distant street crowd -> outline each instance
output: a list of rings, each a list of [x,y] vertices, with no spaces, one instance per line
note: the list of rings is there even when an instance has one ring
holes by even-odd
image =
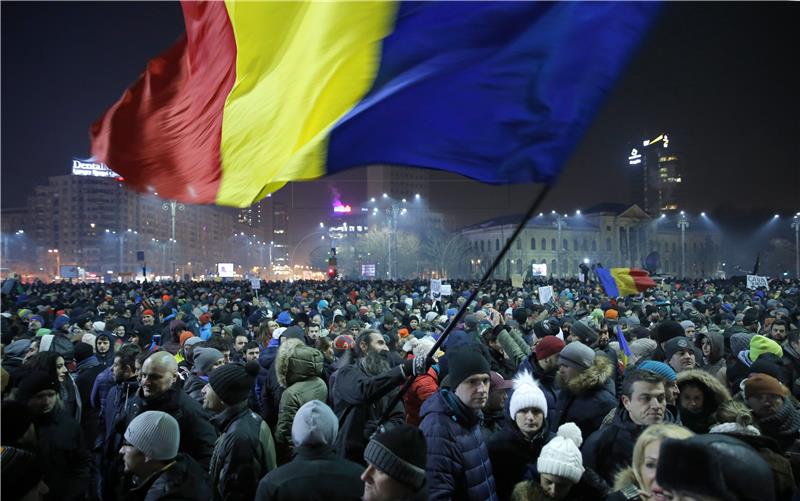
[[[449,294],[432,293],[429,281],[323,281],[263,282],[254,290],[250,281],[86,284],[24,283],[11,278],[2,283],[2,432],[2,498],[10,500],[109,501],[204,500],[759,500],[800,500],[800,281],[776,280],[752,290],[741,280],[672,280],[634,296],[608,297],[597,283],[542,278],[514,288],[507,280],[483,283],[474,301],[460,314],[476,282],[451,280]],[[552,299],[541,303],[538,290],[552,285]]]

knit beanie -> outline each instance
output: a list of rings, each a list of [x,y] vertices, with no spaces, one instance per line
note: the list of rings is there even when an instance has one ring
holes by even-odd
[[[558,323],[556,319],[550,318],[546,318],[546,319],[535,322],[533,326],[533,330],[536,337],[540,339],[546,338],[548,336],[556,336],[559,332],[560,328]]]
[[[696,325],[690,320],[684,320],[680,322],[681,327],[685,330],[691,327],[692,328],[696,328]]]
[[[97,321],[93,322],[92,326],[95,332],[101,332],[105,330],[105,322],[100,321]]]
[[[431,337],[427,336],[416,340],[412,349],[412,352],[415,358],[421,357],[425,357],[430,351],[433,347],[436,341]]]
[[[53,323],[52,330],[56,331],[60,330],[65,326],[69,324],[70,318],[66,315],[59,315],[54,321]]]
[[[41,391],[50,390],[58,392],[60,388],[60,384],[58,380],[53,378],[49,373],[42,370],[29,370],[25,369],[18,372],[18,377],[19,381],[17,397],[20,401],[25,402],[32,397]]]
[[[201,373],[207,375],[211,372],[213,365],[225,356],[217,349],[209,347],[203,347],[194,349],[194,367]]]
[[[28,321],[29,323],[33,321],[38,321],[42,327],[46,324],[45,323],[44,319],[41,315],[35,314],[29,317]]]
[[[777,379],[769,375],[761,373],[753,373],[744,382],[744,392],[746,398],[760,394],[767,394],[778,395],[785,398],[789,392],[786,386],[785,386]]]
[[[757,361],[752,364],[748,369],[748,375],[756,373],[761,373],[769,375],[775,378],[786,385],[790,385],[790,380],[785,371],[783,359],[771,353],[765,353],[760,355]]]
[[[180,333],[179,338],[179,342],[181,346],[184,346],[187,340],[195,336],[194,335],[193,333],[189,331],[184,331]]]
[[[730,343],[731,353],[732,355],[737,356],[741,352],[749,349],[750,342],[754,335],[750,333],[740,332],[731,335],[729,345]]]
[[[548,411],[547,402],[543,392],[529,371],[524,370],[513,379],[513,386],[514,390],[511,396],[509,407],[511,419],[515,419],[516,414],[521,410],[528,408],[535,408],[541,410],[546,418]]]
[[[662,362],[647,360],[635,367],[640,370],[652,372],[666,380],[667,382],[672,383],[677,380],[677,374],[670,366]]]
[[[597,340],[598,336],[597,332],[585,322],[581,321],[575,321],[572,325],[570,333],[578,337],[581,342],[586,345],[590,345],[594,344]]]
[[[667,320],[661,322],[654,328],[653,337],[659,344],[664,343],[675,337],[685,337],[685,332],[682,326],[678,322]]]
[[[318,400],[311,400],[300,407],[294,417],[291,430],[292,440],[295,447],[306,446],[333,446],[337,436],[339,427],[338,419],[329,406]]]
[[[416,490],[420,489],[424,484],[426,479],[427,447],[424,435],[418,428],[404,424],[377,435],[370,440],[364,452],[364,460],[394,479],[411,487]]]
[[[667,362],[671,359],[673,355],[680,351],[695,351],[691,342],[686,336],[680,336],[669,339],[664,345],[665,359]]]
[[[534,352],[537,360],[542,360],[548,357],[561,352],[565,346],[564,341],[555,336],[549,335],[551,336],[546,336],[538,342],[534,348]]]
[[[79,363],[89,358],[94,354],[94,350],[93,346],[88,344],[84,342],[80,342],[76,344],[74,352],[75,361]]]
[[[184,343],[184,348],[187,347],[193,346],[197,344],[202,343],[204,342],[202,338],[196,336],[192,336],[187,339]]]
[[[781,347],[778,343],[771,339],[761,335],[756,335],[750,340],[749,351],[749,357],[751,361],[755,362],[762,353],[772,353],[779,357],[783,357],[783,351]]]
[[[134,418],[128,426],[124,434],[125,440],[149,458],[155,460],[164,461],[173,459],[177,456],[180,442],[180,431],[178,423],[175,418],[165,412],[157,411],[145,411]]]
[[[490,365],[480,352],[476,350],[459,348],[453,352],[449,353],[447,358],[448,360],[449,373],[448,377],[449,381],[449,387],[454,390],[466,379],[477,374],[490,374]]]
[[[296,339],[304,343],[305,343],[305,334],[302,328],[298,326],[290,326],[280,335],[280,339]]]
[[[571,421],[560,426],[556,436],[543,447],[537,461],[537,469],[540,474],[549,474],[567,479],[574,483],[579,482],[585,470],[582,463],[582,457],[579,447],[582,443],[582,437],[580,429]]]
[[[287,311],[283,311],[277,316],[276,321],[279,325],[284,326],[289,326],[292,322],[293,320],[290,313]]]
[[[577,369],[582,370],[589,368],[594,362],[596,354],[594,350],[579,341],[575,341],[567,345],[561,350],[559,359],[560,363],[564,364]]]
[[[638,358],[636,359],[646,359],[652,356],[657,348],[657,344],[654,340],[647,338],[637,339],[631,342],[629,346],[632,354]]]
[[[617,320],[619,315],[619,312],[615,309],[611,308],[613,309],[608,309],[604,312],[604,316],[606,319],[613,320]]]
[[[244,366],[237,364],[227,364],[214,369],[209,376],[209,384],[214,391],[225,404],[232,406],[244,401],[248,398],[260,370],[259,364],[255,361],[250,361]]]
[[[96,344],[96,334],[86,333],[81,337],[81,342],[85,343],[91,346],[95,346]]]
[[[337,336],[334,340],[333,344],[335,349],[342,351],[351,349],[355,346],[355,342],[353,337],[346,334],[342,334]]]
[[[30,493],[43,479],[40,463],[35,455],[28,451],[19,448],[3,446],[0,455],[0,467],[2,471],[2,478],[6,479],[0,486],[0,496],[5,500],[29,499],[25,496]]]

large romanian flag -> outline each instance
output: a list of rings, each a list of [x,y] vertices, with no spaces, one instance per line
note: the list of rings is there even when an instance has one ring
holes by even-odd
[[[379,163],[443,169],[489,183],[548,182],[554,180],[655,15],[658,5],[646,2],[321,2],[182,2],[187,33],[177,44],[149,63],[144,73],[91,128],[92,155],[107,164],[136,189],[185,202],[247,206],[290,181],[312,179],[352,167]]]
[[[597,266],[596,271],[597,276],[607,295],[612,298],[622,297],[639,294],[656,285],[655,281],[651,278],[646,270],[634,268],[613,268],[607,269]]]

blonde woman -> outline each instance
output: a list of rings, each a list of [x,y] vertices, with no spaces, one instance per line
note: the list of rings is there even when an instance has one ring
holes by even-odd
[[[660,444],[665,438],[680,439],[687,439],[695,434],[686,428],[671,424],[659,424],[650,426],[641,433],[635,444],[631,466],[619,472],[615,477],[614,490],[605,500],[610,501],[630,501],[634,500],[649,501],[664,501],[671,498],[666,491],[659,486],[656,480],[656,472],[658,461]]]

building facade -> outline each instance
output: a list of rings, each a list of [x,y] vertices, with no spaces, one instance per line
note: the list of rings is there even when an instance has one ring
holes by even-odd
[[[708,277],[716,274],[720,268],[720,234],[699,224],[691,225],[681,230],[675,217],[651,217],[637,205],[603,204],[572,216],[561,214],[541,214],[529,223],[515,242],[495,273],[495,278],[506,278],[512,274],[530,275],[535,265],[546,265],[546,275],[556,277],[578,277],[582,262],[590,266],[599,263],[606,267],[645,267],[645,261],[649,255],[656,273],[681,276],[681,266],[685,258],[687,277]],[[513,232],[522,215],[513,215],[494,219],[464,228],[460,233],[467,241],[468,250],[461,258],[463,267],[467,267],[472,275],[479,275],[488,267]],[[681,241],[685,241],[685,253],[681,253]]]

